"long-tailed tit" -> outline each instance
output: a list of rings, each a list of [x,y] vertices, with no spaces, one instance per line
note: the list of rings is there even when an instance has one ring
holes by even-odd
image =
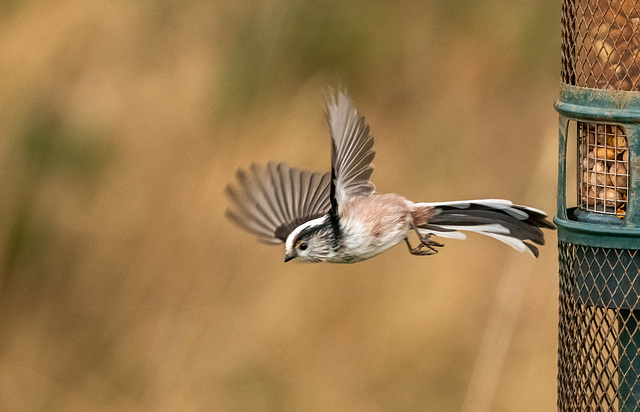
[[[322,174],[291,168],[284,163],[268,163],[265,167],[254,164],[247,171],[240,169],[237,173],[237,186],[227,186],[226,191],[234,207],[225,214],[242,228],[257,235],[261,241],[273,244],[285,243],[285,262],[292,260],[315,262],[352,263],[368,259],[403,241],[413,255],[434,255],[442,244],[431,239],[433,235],[440,237],[462,239],[466,237],[461,231],[475,232],[492,237],[522,252],[526,251],[537,257],[539,253],[535,244],[544,245],[542,228],[554,229],[554,225],[546,219],[546,213],[531,207],[516,205],[507,200],[492,199],[430,203],[414,203],[397,194],[376,194],[372,183],[369,179],[373,171],[374,139],[369,133],[369,127],[345,92],[339,91],[328,98],[326,113],[332,139],[331,172]],[[409,243],[410,233],[416,233],[419,243],[414,247]]]

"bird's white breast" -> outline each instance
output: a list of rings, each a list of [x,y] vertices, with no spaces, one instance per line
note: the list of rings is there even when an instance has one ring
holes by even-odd
[[[340,221],[344,238],[344,255],[358,257],[362,260],[375,256],[402,241],[407,235],[411,222],[410,207],[411,203],[402,197],[394,194],[376,195],[352,199],[346,206]]]

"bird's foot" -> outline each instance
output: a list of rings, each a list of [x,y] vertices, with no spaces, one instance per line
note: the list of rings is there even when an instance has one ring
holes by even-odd
[[[443,245],[437,242],[429,240],[428,238],[424,239],[420,238],[421,242],[417,247],[412,247],[408,239],[404,238],[411,254],[415,255],[424,256],[434,255],[438,253],[438,250],[434,247],[442,247]]]
[[[421,243],[418,247],[412,249],[407,240],[409,247],[413,254],[428,255],[436,254],[438,252],[434,247],[443,247],[444,245],[440,243],[430,239],[431,235],[429,234],[424,235],[413,225],[413,229],[417,235]],[[421,249],[425,249],[426,247],[427,251]],[[415,252],[419,252],[421,253],[413,253]],[[427,252],[429,253],[423,253]]]

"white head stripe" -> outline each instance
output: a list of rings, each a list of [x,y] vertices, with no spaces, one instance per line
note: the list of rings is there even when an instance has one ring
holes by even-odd
[[[324,223],[327,217],[323,215],[322,217],[311,220],[304,223],[297,227],[291,232],[287,238],[285,245],[286,251],[291,251],[293,248],[293,241],[301,231],[309,227],[319,226]]]

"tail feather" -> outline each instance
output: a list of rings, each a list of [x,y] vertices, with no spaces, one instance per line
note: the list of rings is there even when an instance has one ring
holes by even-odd
[[[546,219],[547,215],[543,211],[526,206],[514,205],[508,200],[493,199],[431,203],[417,203],[417,207],[430,207],[435,208],[436,213],[426,224],[419,226],[418,230],[423,233],[427,233],[443,237],[464,238],[462,231],[476,232],[496,239],[522,252],[528,252],[537,258],[539,254],[538,248],[533,244],[544,245],[544,235],[541,228],[555,229],[555,225]]]

